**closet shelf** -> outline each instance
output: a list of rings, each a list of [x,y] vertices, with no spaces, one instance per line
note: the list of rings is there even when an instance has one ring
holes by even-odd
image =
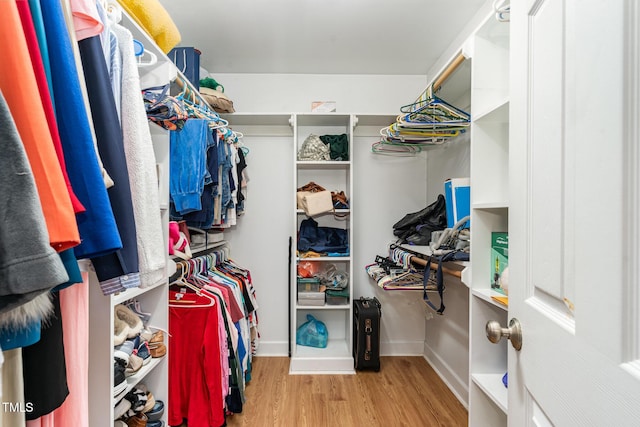
[[[326,212],[325,214],[328,215],[330,215],[334,213],[339,214],[343,214],[350,213],[350,209],[335,209],[335,211]],[[305,211],[301,209],[297,209],[296,212],[298,214],[305,214]]]
[[[123,303],[140,295],[161,287],[166,286],[166,278],[163,278],[163,280],[151,286],[146,287],[142,288],[140,287],[134,288],[130,288],[113,296],[113,304],[115,305]]]
[[[347,168],[351,166],[351,161],[296,161],[296,164],[299,169],[313,168],[314,169],[343,169]]]
[[[508,394],[507,389],[502,382],[502,376],[505,374],[471,374],[471,378],[474,383],[485,392],[485,394],[505,413],[507,413],[508,403]]]
[[[509,100],[507,96],[486,107],[472,117],[473,122],[482,124],[489,123],[502,123],[507,124],[509,121]]]
[[[167,357],[165,356],[158,358],[152,358],[150,362],[142,367],[137,373],[131,376],[126,379],[127,385],[126,390],[120,395],[126,395],[130,391],[137,385],[155,368]],[[115,406],[118,402],[114,397],[113,405]]]
[[[331,305],[327,304],[326,304],[322,306],[313,306],[296,304],[296,309],[301,310],[347,310],[350,308],[350,304]]]
[[[472,208],[480,210],[489,210],[487,211],[495,210],[508,209],[509,205],[508,201],[504,200],[503,201],[485,202],[472,203]]]
[[[492,298],[492,296],[501,297],[506,296],[494,290],[487,288],[482,289],[472,289],[472,294],[476,297],[486,301],[491,304],[503,310],[508,310],[508,307],[505,305],[500,303]]]
[[[319,261],[317,262],[324,261],[333,261],[337,262],[344,261],[351,261],[351,257],[350,256],[344,257],[331,257],[326,256],[322,257],[316,257],[304,258],[296,257],[296,261]]]

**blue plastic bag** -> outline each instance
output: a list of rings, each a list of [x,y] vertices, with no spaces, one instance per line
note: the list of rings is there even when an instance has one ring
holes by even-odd
[[[321,348],[326,348],[328,340],[328,332],[325,324],[321,321],[317,320],[314,316],[307,314],[307,322],[303,323],[296,331],[296,343],[299,345]]]

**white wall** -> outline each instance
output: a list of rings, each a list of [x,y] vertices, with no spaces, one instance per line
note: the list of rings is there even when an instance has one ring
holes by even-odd
[[[397,114],[401,106],[413,102],[425,88],[426,78],[422,75],[339,75],[272,74],[212,74],[211,76],[224,86],[226,95],[233,101],[236,112],[251,113],[273,113],[310,112],[312,101],[336,101],[338,113]]]
[[[443,148],[426,151],[415,157],[395,157],[376,155],[371,152],[371,144],[379,140],[379,127],[357,126],[353,143],[354,192],[352,202],[354,214],[354,240],[352,244],[354,271],[351,281],[355,296],[377,296],[382,304],[381,353],[385,355],[426,355],[462,401],[466,401],[466,385],[468,374],[468,289],[454,279],[446,277],[445,315],[433,317],[422,301],[422,294],[418,291],[383,292],[367,275],[363,267],[374,262],[376,255],[387,255],[389,242],[393,242],[392,225],[408,213],[418,211],[432,202],[441,190],[445,177],[469,175],[469,143],[466,137]],[[259,355],[286,355],[288,338],[288,283],[287,258],[288,238],[291,233],[291,184],[293,177],[293,136],[281,128],[269,136],[251,136],[247,133],[244,141],[251,151],[247,160],[250,179],[246,213],[238,222],[238,226],[226,233],[235,258],[250,268],[258,294],[261,341],[258,351]],[[413,101],[424,90],[422,77],[404,79],[390,76],[283,76],[229,75],[216,77],[242,112],[308,112],[312,100],[336,100],[340,112],[397,114],[400,106]],[[392,84],[395,79],[404,83],[399,91],[364,88],[373,82]],[[278,87],[265,90],[260,85],[270,83]],[[315,94],[306,88],[316,88]],[[229,120],[233,127],[233,114]]]

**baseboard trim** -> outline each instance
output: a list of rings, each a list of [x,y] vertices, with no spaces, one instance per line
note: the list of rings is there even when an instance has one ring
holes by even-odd
[[[469,389],[467,380],[462,380],[450,366],[441,358],[425,343],[423,356],[426,360],[464,407],[468,410],[468,403]]]

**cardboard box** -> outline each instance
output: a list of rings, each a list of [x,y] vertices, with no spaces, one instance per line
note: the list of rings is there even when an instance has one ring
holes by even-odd
[[[444,186],[446,206],[447,226],[448,228],[452,228],[458,221],[466,216],[470,215],[470,178],[452,178],[445,181]],[[467,221],[462,228],[470,228],[470,221]]]
[[[503,272],[508,265],[508,233],[504,232],[492,232],[491,235],[491,282],[491,289],[495,290],[503,294],[507,294],[501,285],[501,277]]]
[[[311,111],[315,113],[319,113],[336,112],[336,102],[334,101],[314,101],[316,102],[312,102],[312,106]]]

